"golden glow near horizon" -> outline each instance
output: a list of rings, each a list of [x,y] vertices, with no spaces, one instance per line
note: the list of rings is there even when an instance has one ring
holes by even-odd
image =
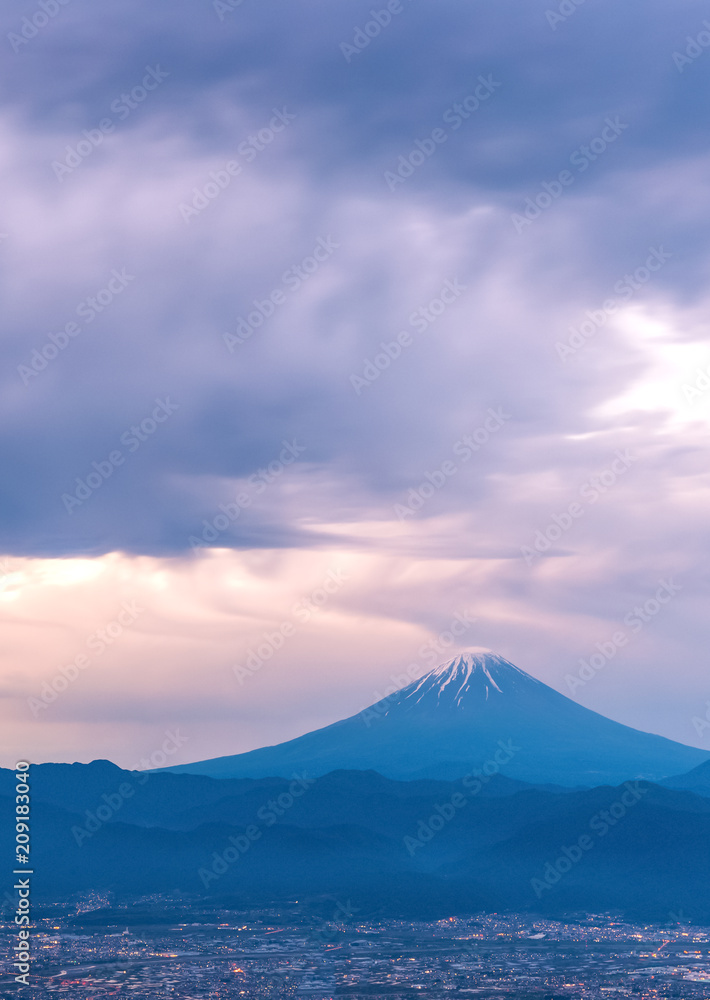
[[[107,757],[129,766],[161,745],[168,727],[181,726],[189,738],[183,760],[194,760],[288,739],[370,705],[409,666],[425,672],[464,648],[490,647],[565,693],[564,675],[612,634],[622,618],[663,575],[682,575],[688,558],[681,531],[704,520],[709,489],[704,425],[710,412],[710,380],[701,380],[710,354],[700,342],[679,339],[680,319],[631,304],[614,318],[614,330],[625,339],[625,369],[597,413],[602,425],[563,434],[560,447],[590,450],[576,472],[564,477],[555,461],[534,461],[513,473],[493,467],[471,510],[447,506],[447,491],[427,490],[433,498],[399,519],[394,506],[318,520],[307,506],[294,508],[294,521],[306,535],[317,534],[320,547],[240,550],[226,548],[162,557],[124,553],[56,558],[6,557],[0,561],[0,607],[5,613],[5,643],[0,652],[0,712],[6,764],[19,748],[36,760]],[[628,647],[617,663],[574,696],[584,704],[631,724],[699,745],[686,705],[666,722],[648,721],[641,698],[629,699],[624,711],[614,711],[621,685],[652,691],[663,669],[658,650],[673,651],[678,618],[697,606],[699,595],[684,583],[681,600]],[[618,570],[618,552],[638,530],[635,514],[641,504],[647,517],[667,518],[671,504],[679,527],[678,541],[651,565],[641,549],[631,566],[640,596],[631,598],[626,587],[607,608],[590,606],[585,588],[605,588]],[[579,494],[580,486],[607,467],[619,447],[630,445],[638,457],[616,487],[601,492],[547,553],[526,566],[520,550]],[[662,452],[692,456],[658,488],[659,434],[663,434]],[[473,623],[452,649],[437,640],[458,612],[466,612]],[[457,490],[467,490],[467,468],[456,475]],[[425,481],[426,471],[414,471],[411,487]],[[696,714],[705,706],[699,677]],[[406,502],[410,487],[403,484],[400,500]],[[303,469],[298,489],[309,487]]]
[[[93,559],[9,559],[14,598],[5,611],[5,643],[0,652],[0,721],[5,765],[21,751],[35,760],[112,759],[129,767],[161,746],[167,732],[177,728],[187,737],[179,763],[285,740],[356,712],[377,700],[411,666],[421,675],[463,649],[480,646],[493,649],[565,693],[563,674],[613,628],[603,614],[567,607],[569,581],[576,573],[574,557],[544,561],[515,598],[506,589],[511,575],[520,578],[520,566],[509,557],[462,558],[460,552],[439,557],[338,547],[330,550],[209,551],[196,558],[162,558],[113,553]],[[653,637],[644,633],[631,645],[623,667],[630,688],[644,682],[651,692],[662,679],[649,675],[644,661],[649,642],[663,642],[663,622],[657,622]],[[621,667],[616,664],[581,693],[579,700],[614,717]],[[684,714],[666,735],[697,745],[697,735]],[[466,612],[472,623],[452,646],[447,628],[454,614]],[[606,556],[599,552],[585,582],[607,578]],[[545,654],[552,636],[559,652],[552,658]],[[622,721],[644,723],[626,714]]]

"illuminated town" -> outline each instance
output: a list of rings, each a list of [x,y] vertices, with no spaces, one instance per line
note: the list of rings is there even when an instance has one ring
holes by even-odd
[[[707,930],[694,926],[682,913],[669,915],[668,924],[631,924],[607,914],[577,915],[567,923],[517,914],[490,914],[425,922],[362,920],[350,902],[329,901],[325,919],[311,916],[294,900],[287,912],[226,910],[152,896],[123,907],[106,896],[90,895],[66,904],[41,907],[33,930],[32,996],[38,998],[65,996],[85,1000],[113,996],[141,998],[268,998],[305,997],[316,1000],[338,997],[364,998],[468,996],[484,1000],[542,998],[613,998],[710,997],[710,940]],[[9,979],[9,965],[2,972]]]

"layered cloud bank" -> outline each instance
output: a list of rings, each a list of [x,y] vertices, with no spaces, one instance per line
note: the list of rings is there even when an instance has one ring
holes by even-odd
[[[103,738],[107,755],[128,765],[127,733],[152,752],[166,725],[192,725],[187,758],[247,749],[353,712],[461,612],[475,614],[470,641],[492,646],[563,691],[620,720],[703,746],[692,724],[710,696],[702,674],[706,596],[710,350],[707,346],[708,139],[695,123],[710,67],[700,2],[559,5],[361,4],[178,3],[167,11],[73,1],[4,12],[3,168],[8,179],[0,217],[3,309],[1,451],[5,483],[0,539],[8,567],[1,599],[11,627],[3,682],[9,718],[32,723],[37,757],[92,757]],[[270,657],[271,687],[263,670],[241,686],[229,671],[334,571],[349,567],[353,578]],[[132,599],[147,607],[100,656],[116,670],[86,668],[54,704],[32,715],[27,700],[85,649],[87,637],[117,619]],[[243,580],[254,606],[233,603],[232,577]],[[19,745],[8,729],[8,762]]]

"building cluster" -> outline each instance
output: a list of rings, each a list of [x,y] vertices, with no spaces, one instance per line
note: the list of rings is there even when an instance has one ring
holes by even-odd
[[[68,904],[44,908],[32,931],[32,983],[34,1000],[64,997],[89,1000],[112,996],[151,1000],[178,997],[182,1000],[229,1000],[233,998],[328,1000],[335,998],[462,997],[483,1000],[572,1000],[690,998],[706,1000],[710,995],[710,938],[707,930],[683,921],[682,915],[670,914],[668,925],[625,923],[608,914],[587,914],[565,923],[519,914],[492,914],[432,921],[362,920],[351,906],[338,904],[331,919],[316,919],[295,905],[289,913],[221,910],[152,895],[125,907],[94,893]],[[11,982],[11,967],[5,962],[1,979]],[[11,927],[4,929],[10,944]]]

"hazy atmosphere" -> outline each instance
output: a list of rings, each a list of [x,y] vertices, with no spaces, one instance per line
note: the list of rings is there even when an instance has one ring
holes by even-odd
[[[296,5],[241,0],[163,5],[63,0],[38,28],[28,4],[3,9],[2,200],[0,222],[3,311],[1,602],[5,630],[0,663],[2,763],[107,759],[131,768],[179,733],[172,764],[243,751],[291,738],[354,713],[465,648],[487,646],[580,704],[634,727],[710,751],[710,685],[707,664],[710,349],[707,345],[710,165],[705,109],[710,73],[708,8],[697,0],[519,4],[506,0],[381,3],[318,0]]]

